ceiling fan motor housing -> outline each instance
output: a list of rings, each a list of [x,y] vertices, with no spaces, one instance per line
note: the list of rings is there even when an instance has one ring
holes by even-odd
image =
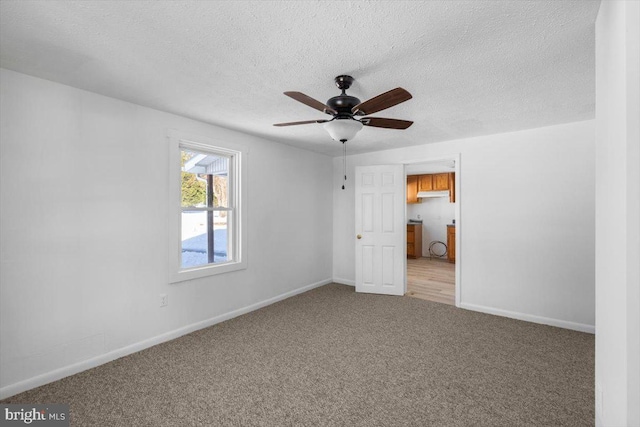
[[[352,108],[362,102],[357,98],[346,94],[346,90],[350,88],[354,80],[353,77],[346,75],[340,75],[335,78],[335,83],[338,88],[342,90],[342,94],[329,99],[326,104],[338,112],[338,113],[334,118],[339,119],[353,118]]]
[[[337,111],[336,119],[351,118],[353,117],[352,110],[353,107],[361,103],[359,99],[355,97],[344,94],[345,95],[339,95],[331,98],[327,101],[327,105]]]

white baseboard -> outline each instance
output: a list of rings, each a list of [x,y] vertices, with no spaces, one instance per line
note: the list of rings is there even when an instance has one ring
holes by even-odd
[[[595,334],[595,326],[556,319],[516,312],[478,305],[466,303],[461,303],[459,307],[465,309],[505,317],[531,322],[535,323],[548,325],[588,333]]]
[[[145,349],[177,338],[190,333],[256,310],[315,288],[331,283],[332,279],[326,279],[321,281],[305,286],[221,315],[185,326],[145,340],[114,350],[96,357],[61,368],[0,388],[0,400],[17,394],[61,379],[98,366]]]
[[[335,277],[333,279],[334,284],[335,283],[342,284],[344,285],[355,286],[355,281],[353,280],[346,279]]]

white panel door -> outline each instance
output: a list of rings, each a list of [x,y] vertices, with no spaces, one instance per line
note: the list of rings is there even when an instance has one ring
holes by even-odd
[[[405,243],[406,227],[404,215],[405,198],[404,165],[356,166],[355,177],[355,208],[356,254],[355,258],[356,268],[356,291],[361,292],[394,295],[405,295]]]

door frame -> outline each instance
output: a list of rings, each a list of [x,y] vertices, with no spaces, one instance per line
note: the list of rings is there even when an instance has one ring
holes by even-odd
[[[455,306],[460,308],[461,302],[462,286],[461,275],[462,253],[461,238],[462,234],[461,205],[462,197],[462,188],[460,184],[461,180],[461,153],[408,160],[402,162],[405,167],[405,194],[406,192],[406,170],[408,165],[445,161],[454,161],[455,183],[455,215],[456,235],[455,240],[456,252],[455,256],[456,260],[455,265]],[[407,214],[406,205],[406,199],[403,201],[405,218]],[[407,284],[407,276],[405,272],[405,282],[404,286],[406,294]],[[405,255],[403,263],[406,273],[407,263]],[[406,232],[405,234],[405,251],[406,249]]]

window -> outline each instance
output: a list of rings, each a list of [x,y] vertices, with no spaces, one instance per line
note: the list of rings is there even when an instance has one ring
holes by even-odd
[[[243,150],[233,149],[202,137],[190,138],[174,132],[170,134],[172,154],[171,159],[171,239],[170,248],[171,282],[177,282],[246,268],[246,245],[243,240],[243,233],[241,209],[244,205],[241,195],[242,173]]]

